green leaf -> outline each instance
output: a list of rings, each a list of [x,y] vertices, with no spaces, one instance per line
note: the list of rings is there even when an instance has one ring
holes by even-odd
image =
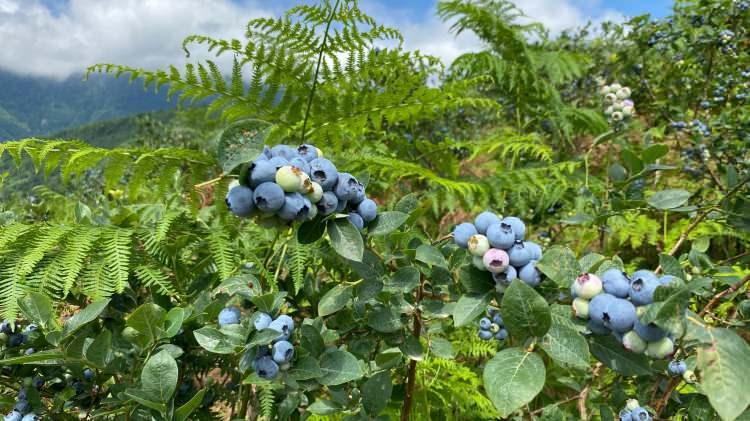
[[[712,406],[723,420],[733,420],[743,413],[750,403],[750,359],[750,347],[740,336],[728,329],[708,327],[707,332],[711,339],[709,344],[702,345],[697,348],[696,364],[701,374],[701,390],[708,398]]]
[[[453,317],[455,326],[458,327],[463,326],[472,322],[481,314],[486,310],[491,298],[490,292],[482,295],[464,295],[460,297],[453,310]]]
[[[555,305],[551,313],[552,319],[551,327],[541,340],[540,345],[549,356],[562,367],[569,367],[584,370],[589,369],[589,359],[590,357],[588,343],[570,320],[570,311],[567,306]]]
[[[70,318],[66,321],[63,330],[63,337],[67,337],[85,325],[98,318],[101,313],[106,308],[110,301],[109,299],[95,301],[93,302]]]
[[[319,218],[316,218],[310,221],[306,221],[301,224],[297,232],[297,241],[301,244],[311,244],[315,242],[323,236],[326,230],[326,225],[325,221]]]
[[[139,390],[135,389],[127,389],[124,393],[126,397],[134,400],[141,405],[146,407],[157,411],[162,414],[166,412],[166,405],[156,402],[149,398],[144,391]]]
[[[306,380],[318,378],[323,374],[317,359],[307,356],[301,358],[294,362],[292,368],[289,372],[289,377],[298,380]]]
[[[545,383],[546,371],[542,359],[536,354],[517,348],[508,348],[497,353],[485,366],[483,376],[485,390],[495,406],[501,418],[506,417],[532,400],[542,389]]]
[[[600,254],[596,253],[589,253],[582,257],[579,261],[579,265],[581,269],[581,272],[587,272],[594,273],[597,269],[606,259],[606,257]]]
[[[379,214],[370,227],[368,231],[370,235],[376,236],[389,234],[397,229],[405,223],[409,217],[409,214],[397,211],[387,211]]]
[[[256,332],[251,340],[248,345],[251,346],[268,345],[275,341],[280,335],[280,333],[273,329],[267,328]]]
[[[258,311],[264,312],[268,314],[275,314],[284,302],[287,293],[282,291],[280,292],[275,292],[263,295],[257,295],[249,299],[251,302],[256,305]]]
[[[306,409],[311,413],[317,415],[329,415],[334,414],[341,411],[341,406],[335,402],[328,400],[318,399]]]
[[[669,150],[669,148],[665,145],[660,144],[656,144],[649,147],[642,152],[642,158],[645,163],[649,164],[654,163],[658,159],[666,155]]]
[[[143,368],[141,375],[141,389],[150,400],[165,403],[169,402],[175,391],[178,379],[178,367],[174,358],[168,352],[160,352],[148,359]]]
[[[228,336],[213,327],[205,326],[193,332],[194,336],[201,347],[210,352],[221,354],[231,354],[235,352],[237,348],[243,346],[242,342],[238,345],[234,337]]]
[[[226,279],[217,287],[213,291],[214,294],[225,294],[229,296],[238,296],[250,299],[255,296],[261,293],[260,283],[254,275],[247,273],[243,273]]]
[[[399,268],[393,276],[391,282],[390,286],[397,288],[403,292],[408,293],[418,286],[420,282],[420,272],[416,267],[410,266],[404,266],[406,267]]]
[[[459,272],[459,280],[469,294],[484,294],[495,290],[495,283],[494,281],[487,271],[480,270],[473,265],[463,265]]]
[[[410,214],[416,210],[419,205],[419,195],[416,193],[410,193],[400,199],[394,207],[394,210],[408,214]]]
[[[335,286],[324,295],[319,302],[318,307],[318,313],[320,317],[324,317],[339,311],[344,308],[351,299],[353,287],[347,284],[339,284]]]
[[[161,336],[163,332],[165,312],[163,308],[153,303],[145,303],[137,308],[127,318],[126,324],[133,328],[148,339],[149,343],[155,343]]]
[[[19,306],[20,310],[27,319],[46,330],[51,330],[55,328],[54,323],[54,315],[51,300],[45,295],[36,292],[32,292],[19,300]]]
[[[342,384],[359,379],[364,375],[359,363],[355,356],[348,352],[340,350],[335,350],[323,354],[320,358],[320,368],[323,375],[319,380],[320,383],[327,386],[333,386]]]
[[[186,313],[184,309],[180,307],[175,307],[170,309],[166,316],[164,320],[164,331],[161,338],[171,338],[178,334],[178,333],[181,328],[186,315]]]
[[[325,343],[318,329],[308,324],[304,324],[301,328],[301,336],[300,343],[301,347],[312,355],[316,357],[323,353],[325,349]]]
[[[659,263],[662,268],[663,272],[667,275],[671,275],[677,277],[681,279],[685,279],[685,274],[682,268],[677,259],[672,256],[665,254],[660,254],[659,259]]]
[[[560,246],[554,246],[549,249],[544,251],[542,258],[538,261],[536,267],[550,279],[556,283],[560,287],[565,289],[569,288],[571,284],[582,271],[582,269],[575,255],[570,249]]]
[[[688,191],[681,189],[669,189],[661,191],[655,193],[647,199],[647,203],[654,208],[661,210],[666,210],[679,207],[686,203],[691,195]]]
[[[112,335],[110,331],[106,329],[103,329],[93,342],[89,345],[85,352],[86,359],[99,367],[106,367],[112,356]]]
[[[416,250],[416,254],[415,259],[428,265],[441,267],[447,269],[448,265],[447,261],[441,252],[436,247],[424,244],[421,244]]]
[[[541,337],[549,330],[551,323],[551,315],[549,306],[544,298],[531,287],[516,278],[506,290],[503,297],[501,306],[503,317],[506,327],[513,338],[521,339],[531,336]]]
[[[380,332],[389,333],[395,332],[403,328],[400,314],[398,310],[394,308],[385,306],[378,306],[371,311],[367,319],[367,325],[376,331]]]
[[[175,421],[183,421],[187,420],[189,415],[194,411],[202,404],[203,398],[206,392],[206,388],[200,390],[186,403],[180,407],[175,411]]]
[[[270,130],[271,124],[264,121],[253,119],[247,119],[235,123],[226,128],[220,135],[218,145],[218,160],[225,174],[229,174],[242,164],[250,162],[258,156],[263,150],[265,140]]]
[[[685,311],[688,306],[691,294],[690,290],[687,286],[673,289],[661,286],[657,288],[657,295],[664,292],[668,293],[672,292],[667,298],[662,301],[651,304],[646,307],[646,311],[639,317],[640,321],[645,324],[654,323],[680,337],[685,329]]]
[[[0,366],[7,365],[14,365],[27,364],[32,365],[36,364],[41,365],[62,365],[65,354],[57,350],[51,350],[49,351],[42,351],[29,355],[25,355],[17,357],[7,358],[0,361]]]
[[[422,361],[424,358],[424,354],[421,342],[418,337],[412,336],[407,336],[406,338],[399,348],[400,348],[401,352],[405,355],[410,359],[416,361]]]
[[[390,374],[387,370],[375,374],[366,381],[362,387],[362,402],[365,409],[370,416],[378,415],[386,406],[391,397],[393,386]]]
[[[436,356],[440,358],[447,359],[451,359],[455,358],[455,353],[452,345],[450,341],[444,338],[440,337],[431,337],[429,340],[429,346],[432,353]]]
[[[345,217],[340,219],[330,220],[327,226],[328,233],[332,246],[337,253],[343,257],[350,260],[361,262],[363,257],[364,249],[364,245],[362,237],[360,233],[354,225]]]
[[[612,336],[607,335],[605,336],[594,336],[590,344],[590,351],[597,359],[612,369],[626,376],[646,376],[651,374],[651,369],[649,365],[649,360],[643,355],[634,353],[627,350]]]

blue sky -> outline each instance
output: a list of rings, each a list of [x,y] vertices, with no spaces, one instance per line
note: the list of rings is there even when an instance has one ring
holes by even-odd
[[[184,36],[197,33],[220,38],[242,38],[246,23],[250,18],[276,16],[300,0],[0,0],[0,36],[3,46],[0,50],[0,67],[19,73],[63,78],[80,74],[89,65],[102,62],[124,64],[153,69],[184,62],[185,58],[180,46]],[[398,28],[403,34],[406,48],[437,56],[449,63],[462,53],[482,49],[482,44],[469,32],[456,37],[449,30],[450,24],[439,20],[435,15],[437,0],[360,0],[360,6],[380,22]],[[626,17],[649,13],[656,17],[662,17],[670,13],[671,0],[517,0],[516,4],[531,20],[543,23],[553,35],[563,30],[583,25],[590,21],[597,24],[606,20],[623,21]]]

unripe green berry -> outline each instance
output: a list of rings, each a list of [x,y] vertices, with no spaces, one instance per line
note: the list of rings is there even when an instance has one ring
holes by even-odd
[[[498,324],[494,323],[493,322],[490,326],[490,327],[489,331],[493,333],[493,334],[498,332],[500,330],[500,326]]]
[[[646,355],[652,358],[657,359],[662,359],[674,353],[674,343],[669,337],[665,337],[657,341],[649,342],[645,352]]]
[[[298,192],[301,190],[303,180],[302,177],[303,172],[299,168],[288,165],[282,167],[276,172],[275,181],[284,191],[289,193]]]
[[[589,319],[589,301],[580,297],[578,297],[573,300],[572,306],[576,317],[583,319]]]
[[[626,408],[627,410],[632,411],[640,407],[638,400],[634,399],[628,399],[626,403]]]
[[[314,203],[318,203],[321,199],[323,195],[323,190],[319,183],[313,182],[311,182],[312,187],[312,191],[308,193],[307,192],[307,197],[314,205]]]
[[[629,331],[623,335],[622,342],[624,347],[631,352],[635,353],[640,354],[646,351],[648,344],[634,331]]]
[[[698,382],[697,381],[697,377],[694,371],[687,369],[683,375],[683,380],[690,384]]]
[[[477,234],[470,237],[468,241],[468,248],[471,254],[475,256],[482,257],[489,250],[490,246],[489,242],[486,236],[479,234]]]
[[[590,299],[602,292],[603,288],[602,281],[597,275],[589,273],[583,273],[578,276],[574,284],[574,289],[577,297],[580,297],[586,299]]]

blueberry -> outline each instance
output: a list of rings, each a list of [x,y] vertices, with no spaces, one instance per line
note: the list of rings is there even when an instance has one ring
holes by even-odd
[[[40,376],[37,376],[33,378],[32,382],[32,386],[37,389],[41,389],[44,385],[45,384],[45,380],[44,378]]]
[[[524,266],[518,271],[518,277],[524,282],[530,286],[535,287],[541,282],[541,275],[539,271],[536,267],[536,261],[532,260]]]
[[[336,212],[341,213],[345,211],[345,208],[346,210],[348,206],[348,202],[345,200],[340,200],[339,198],[338,204],[336,208]]]
[[[522,267],[529,263],[531,259],[531,252],[525,248],[523,242],[517,241],[508,251],[509,258],[510,264],[518,268]]]
[[[481,339],[486,341],[492,339],[493,335],[489,330],[479,330],[479,332],[478,334],[480,338]]]
[[[271,148],[271,154],[275,157],[281,157],[289,161],[294,158],[299,156],[297,150],[287,145],[281,144],[275,146]]]
[[[508,335],[508,331],[505,329],[501,329],[495,334],[495,338],[498,340],[502,340],[500,341],[507,339]]]
[[[329,215],[335,212],[338,206],[338,198],[333,192],[327,191],[323,193],[320,201],[316,204],[320,213],[324,216]]]
[[[481,234],[477,234],[470,237],[468,243],[468,249],[471,254],[478,257],[484,256],[486,252],[490,249],[490,245],[487,237]]]
[[[520,218],[512,216],[502,218],[502,222],[507,224],[511,226],[516,237],[516,240],[521,241],[524,239],[526,230],[525,224],[523,222]]]
[[[71,385],[77,395],[79,395],[85,392],[85,386],[83,382],[79,381],[75,381]]]
[[[624,333],[632,329],[635,321],[637,319],[635,306],[630,301],[615,297],[610,302],[604,314],[603,319],[604,325],[615,332]]]
[[[310,166],[308,162],[308,161],[301,157],[297,157],[290,160],[290,165],[299,169],[305,173],[308,174],[310,173]]]
[[[611,303],[617,298],[612,295],[606,293],[602,293],[597,295],[592,298],[589,304],[589,317],[595,322],[603,326],[605,321],[605,315],[607,315],[608,310]]]
[[[301,191],[303,187],[303,171],[300,169],[291,165],[285,165],[278,169],[275,175],[275,181],[286,193],[292,193]]]
[[[294,321],[290,316],[286,315],[279,315],[275,321],[276,322],[280,323],[283,327],[283,331],[286,333],[290,334],[293,332],[295,325]]]
[[[11,347],[16,347],[21,345],[22,344],[26,341],[26,337],[24,334],[18,333],[13,333],[15,334],[11,334],[8,338],[8,346]]]
[[[625,348],[630,351],[639,354],[645,352],[647,346],[647,342],[642,339],[635,330],[623,334],[622,343]]]
[[[592,333],[596,335],[605,335],[610,334],[611,331],[608,328],[592,319],[590,319],[587,324],[587,327],[591,332]]]
[[[464,248],[468,248],[468,243],[469,239],[474,235],[479,234],[476,228],[473,224],[464,222],[456,226],[453,231],[454,242],[460,247]]]
[[[377,203],[370,199],[365,199],[357,206],[357,211],[361,216],[365,223],[369,223],[377,217]]]
[[[498,284],[508,286],[511,284],[514,279],[518,278],[518,274],[516,269],[512,266],[507,266],[504,272],[500,272],[492,273],[493,280]]]
[[[21,388],[18,393],[17,395],[17,399],[20,400],[26,400],[27,398],[27,392],[25,388]]]
[[[645,270],[640,270],[633,273],[629,294],[631,301],[636,305],[645,305],[653,303],[653,295],[657,287],[660,285],[659,280],[653,272]]]
[[[239,185],[232,188],[226,195],[225,202],[231,212],[240,217],[246,217],[250,215],[254,209],[253,192],[250,188],[240,185]]]
[[[4,421],[22,421],[23,417],[23,415],[19,412],[15,410],[14,410],[4,416]]]
[[[474,224],[479,234],[486,234],[489,226],[496,224],[500,222],[500,218],[495,214],[489,211],[484,211],[478,215],[475,219]]]
[[[510,249],[515,243],[515,234],[512,229],[511,225],[499,222],[498,223],[492,224],[487,228],[486,235],[493,248],[496,248],[506,250]]]
[[[10,321],[6,320],[2,320],[4,321],[0,324],[0,332],[7,334],[11,334],[12,333],[12,329]]]
[[[14,410],[24,414],[28,413],[31,409],[31,405],[28,401],[24,399],[25,400],[17,400],[15,406],[14,405]]]
[[[337,183],[339,174],[335,166],[328,160],[324,158],[318,158],[310,161],[310,169],[311,171],[310,175],[313,181],[321,185],[324,191],[332,190]]]
[[[355,200],[359,192],[364,190],[364,187],[355,177],[348,173],[339,173],[338,180],[334,189],[336,195],[340,201],[346,201]]]
[[[227,325],[240,324],[240,309],[233,306],[222,309],[218,317],[218,323],[220,327]]]
[[[485,330],[489,330],[492,323],[492,322],[489,318],[485,317],[481,319],[480,319],[479,323],[480,329]]]
[[[266,160],[267,161],[258,161],[253,164],[252,165],[249,173],[248,180],[250,187],[254,188],[265,182],[274,182],[277,170],[276,165],[270,161]]]
[[[669,362],[667,369],[668,373],[673,376],[682,376],[687,370],[687,364],[683,361],[678,360],[674,360]]]
[[[24,351],[24,355],[31,355],[35,353],[35,350],[33,348],[29,348]]]
[[[316,147],[312,145],[308,144],[304,144],[297,147],[297,152],[299,156],[307,162],[309,162],[319,157],[318,151]]]
[[[357,206],[361,203],[366,199],[365,191],[363,186],[362,188],[357,190],[356,195],[354,198],[348,201],[349,205],[353,207]]]
[[[84,369],[83,374],[84,379],[89,381],[93,379],[94,377],[94,373],[92,369],[89,368],[85,368],[87,369]]]
[[[274,168],[274,177],[275,179],[275,174],[278,170],[284,166],[285,166],[289,165],[289,161],[286,159],[282,157],[274,157],[269,160],[269,162]]]
[[[279,368],[278,364],[269,356],[265,356],[260,358],[259,358],[255,364],[255,370],[259,377],[266,379],[273,379],[278,376]]]
[[[262,330],[268,328],[272,320],[271,316],[265,313],[261,312],[256,314],[253,323],[256,330]]]
[[[38,329],[37,325],[33,324],[30,324],[24,328],[23,331],[23,332],[28,333],[32,332]]]
[[[254,195],[254,201],[257,208],[263,212],[274,213],[283,207],[285,203],[285,194],[282,188],[277,184],[270,182],[260,184],[255,190]]]
[[[631,415],[632,413],[629,409],[625,408],[619,412],[618,416],[618,420],[621,421],[631,421],[632,419]]]
[[[319,203],[322,198],[324,193],[321,186],[315,182],[311,182],[309,192],[305,195],[311,202],[316,204]]]
[[[637,407],[639,408],[634,409],[631,413],[630,419],[633,421],[651,421],[652,419],[651,415],[649,414],[647,410],[641,407]]]
[[[637,318],[634,323],[633,329],[644,341],[651,342],[659,340],[665,337],[667,333],[656,325],[652,323],[646,325],[641,323]]]
[[[581,273],[576,279],[573,284],[575,296],[587,299],[591,299],[601,293],[603,289],[602,281],[597,275],[590,273]]]
[[[498,324],[496,325],[504,326],[504,322],[500,313],[498,312],[493,315],[493,323]]]
[[[289,193],[285,195],[284,205],[278,212],[279,217],[284,220],[288,221],[299,220],[297,221],[305,220],[308,216],[311,204],[306,198],[299,193]]]
[[[672,275],[665,275],[659,278],[659,284],[662,285],[668,285],[672,283],[673,282],[678,281],[679,278],[676,277]]]
[[[272,329],[280,333],[280,335],[274,340],[278,341],[283,340],[288,340],[290,336],[289,332],[285,331],[283,323],[279,322],[275,320],[271,322],[271,324],[267,328]]]
[[[540,260],[542,257],[542,249],[540,245],[534,242],[529,241],[525,241],[524,243],[524,247],[530,251],[532,261],[533,260]]]
[[[485,269],[493,273],[498,273],[506,271],[510,262],[510,258],[508,254],[504,251],[500,249],[493,249],[488,250],[484,255],[482,259],[483,264]]]
[[[273,359],[276,363],[281,364],[287,363],[291,361],[293,357],[294,353],[294,347],[290,342],[286,341],[278,341],[273,346]]]
[[[611,268],[604,272],[601,277],[602,286],[604,291],[619,298],[627,298],[630,290],[630,280],[624,272],[616,268]]]
[[[361,232],[364,228],[364,223],[363,219],[358,213],[354,212],[350,212],[348,216],[348,220]]]

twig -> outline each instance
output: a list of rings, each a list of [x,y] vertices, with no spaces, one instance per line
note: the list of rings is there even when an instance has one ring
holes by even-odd
[[[750,275],[747,275],[746,277],[734,284],[729,288],[720,292],[713,296],[699,314],[700,318],[704,316],[708,313],[724,298],[740,289],[746,283],[750,282]]]
[[[416,376],[417,361],[412,359],[409,364],[407,375],[407,381],[404,400],[400,418],[401,421],[408,421],[410,417],[412,410],[414,395]],[[420,282],[416,294],[415,307],[413,319],[413,329],[412,334],[418,341],[421,334],[422,326],[421,311],[419,307],[423,296],[424,278],[420,273]]]
[[[588,420],[588,416],[586,406],[586,401],[590,392],[592,384],[598,375],[603,365],[601,362],[597,362],[592,372],[592,378],[583,389],[578,396],[578,408],[581,421],[582,420]]]

